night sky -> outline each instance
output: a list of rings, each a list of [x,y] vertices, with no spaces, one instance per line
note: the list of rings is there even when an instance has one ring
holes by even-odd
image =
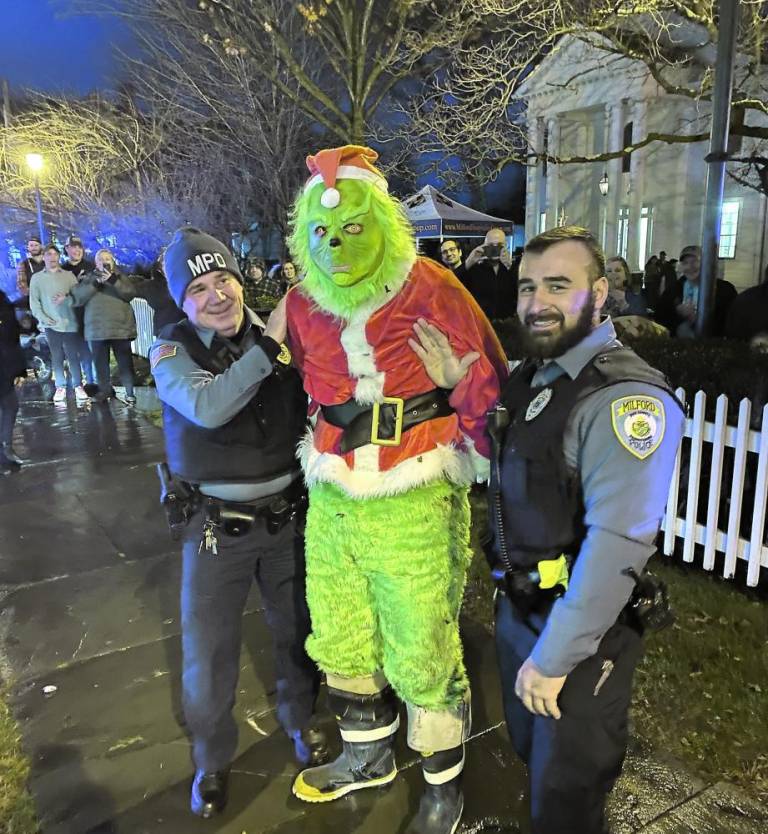
[[[115,18],[88,16],[63,17],[62,12],[70,4],[65,0],[0,0],[0,32],[4,34],[0,57],[0,77],[8,80],[13,91],[19,92],[24,88],[55,93],[84,94],[95,89],[108,90],[117,88],[119,77],[113,69],[114,49],[120,49],[130,54],[136,50],[135,42],[129,30]],[[495,183],[485,186],[489,210],[507,206],[511,190],[520,193],[522,177],[519,169],[512,166]],[[469,193],[455,195],[461,200],[469,201]],[[419,186],[432,180],[428,177],[419,177]]]
[[[63,18],[60,12],[68,5],[66,0],[0,0],[0,30],[3,34],[3,44],[0,50],[0,78],[7,78],[13,89],[19,91],[24,88],[54,92],[86,93],[94,89],[113,89],[118,78],[113,74],[111,51],[117,47],[130,50],[132,45],[131,34],[115,19],[79,16]]]

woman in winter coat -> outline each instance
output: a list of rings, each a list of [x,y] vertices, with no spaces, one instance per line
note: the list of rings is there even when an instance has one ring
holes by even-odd
[[[135,284],[117,272],[115,258],[108,249],[100,249],[94,257],[96,269],[82,277],[77,285],[72,287],[70,291],[74,307],[84,307],[84,335],[90,346],[94,361],[99,391],[92,399],[102,402],[107,401],[112,394],[110,374],[110,347],[114,353],[122,383],[125,388],[125,403],[133,406],[136,401],[134,390],[134,373],[131,343],[136,337],[136,325],[133,310],[129,302],[137,295]]]
[[[4,292],[0,291],[0,471],[7,472],[22,462],[12,447],[12,436],[19,406],[16,387],[22,383],[26,376],[26,364],[19,340],[20,331],[14,307]]]

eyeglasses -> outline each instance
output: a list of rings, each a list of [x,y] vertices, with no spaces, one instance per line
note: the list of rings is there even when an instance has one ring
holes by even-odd
[[[450,247],[448,247],[441,249],[441,253],[443,254],[447,254],[451,252],[457,252],[459,247],[453,246]]]

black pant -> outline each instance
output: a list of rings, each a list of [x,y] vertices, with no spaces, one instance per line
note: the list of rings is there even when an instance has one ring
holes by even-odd
[[[601,834],[605,831],[604,810],[605,800],[621,771],[626,751],[628,736],[627,722],[634,670],[641,656],[642,640],[636,631],[617,623],[606,633],[595,655],[581,662],[569,674],[558,699],[561,715],[560,720],[534,715],[527,711],[514,692],[518,670],[529,655],[547,618],[534,614],[524,622],[506,596],[498,595],[496,607],[496,646],[502,684],[506,723],[516,752],[527,763],[529,772],[532,834]],[[595,689],[602,674],[605,659],[616,665],[595,696]]]
[[[0,443],[5,443],[10,444],[12,441],[13,430],[18,412],[19,408],[17,393],[12,385],[9,391],[0,394]]]
[[[89,344],[92,354],[100,393],[109,394],[111,390],[111,381],[109,352],[111,347],[114,353],[120,374],[121,381],[126,390],[126,396],[134,396],[134,371],[130,339],[108,339],[106,340],[91,340]]]
[[[219,528],[216,532],[218,553],[214,555],[200,545],[203,522],[202,513],[197,513],[191,521],[184,541],[181,603],[183,666],[182,690],[185,719],[193,738],[193,756],[196,767],[209,771],[221,770],[231,763],[237,744],[237,727],[232,714],[239,671],[243,611],[253,579],[257,580],[273,640],[277,685],[277,717],[287,734],[304,729],[311,720],[319,684],[319,672],[304,650],[304,642],[310,631],[310,622],[305,597],[305,576],[303,540],[293,520],[275,535],[268,533],[264,518],[258,518],[248,533],[239,537],[227,537]]]

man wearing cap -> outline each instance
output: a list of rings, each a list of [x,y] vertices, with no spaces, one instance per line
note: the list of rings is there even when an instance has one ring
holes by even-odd
[[[26,245],[27,257],[21,260],[17,266],[17,289],[21,296],[26,300],[29,295],[29,286],[33,275],[44,270],[45,266],[42,250],[42,243],[38,237],[30,237]]]
[[[72,273],[79,281],[83,276],[92,272],[96,269],[95,262],[85,257],[83,244],[80,237],[74,234],[69,236],[65,242],[64,248],[68,260],[61,265],[64,270]],[[80,340],[82,343],[79,348],[80,356],[80,362],[86,382],[86,390],[90,396],[97,392],[93,390],[95,379],[93,357],[88,343],[84,337],[84,313],[83,308],[75,308],[75,312],[78,323]]]
[[[284,303],[279,305],[266,325],[243,304],[243,279],[233,256],[224,244],[195,228],[179,228],[164,255],[164,270],[172,297],[188,318],[163,328],[150,352],[150,362],[162,405],[168,468],[192,495],[192,514],[184,531],[181,602],[183,709],[192,740],[196,771],[191,792],[191,811],[205,818],[222,811],[226,803],[228,773],[237,745],[237,728],[232,714],[239,669],[242,615],[252,580],[256,578],[274,643],[277,684],[277,718],[294,743],[296,756],[304,765],[324,760],[324,738],[311,727],[319,675],[302,648],[310,627],[304,592],[304,562],[301,529],[304,492],[294,448],[306,427],[306,398],[283,341],[286,331]]]
[[[70,235],[65,242],[64,248],[67,256],[67,260],[62,266],[62,268],[73,273],[77,279],[82,275],[93,271],[95,268],[95,263],[85,257],[83,244],[81,238],[76,235]]]
[[[701,247],[697,245],[688,245],[683,248],[680,255],[679,266],[681,276],[672,286],[668,286],[660,298],[656,310],[656,320],[669,329],[671,333],[679,338],[694,338],[699,300],[701,257]],[[710,335],[714,337],[724,337],[726,320],[730,306],[737,295],[735,287],[729,282],[718,278],[716,282],[712,314]]]
[[[488,320],[453,274],[433,261],[416,256],[413,232],[398,201],[389,196],[386,179],[374,165],[377,154],[367,147],[349,146],[320,151],[306,160],[311,175],[295,207],[290,247],[304,280],[287,294],[290,345],[317,420],[300,449],[311,502],[307,522],[307,594],[313,623],[306,649],[327,675],[329,706],[337,717],[343,752],[334,762],[302,771],[293,784],[294,795],[307,802],[328,802],[357,790],[385,785],[396,777],[394,742],[399,723],[397,698],[406,703],[408,718],[408,745],[420,755],[425,786],[416,816],[407,824],[407,834],[454,834],[464,805],[460,782],[469,723],[469,690],[457,621],[470,557],[468,485],[488,470],[485,412],[494,403],[507,372],[505,357]],[[429,379],[412,339],[429,322],[440,326],[458,356],[454,373],[471,366],[464,384],[454,389],[450,374],[438,384]]]

